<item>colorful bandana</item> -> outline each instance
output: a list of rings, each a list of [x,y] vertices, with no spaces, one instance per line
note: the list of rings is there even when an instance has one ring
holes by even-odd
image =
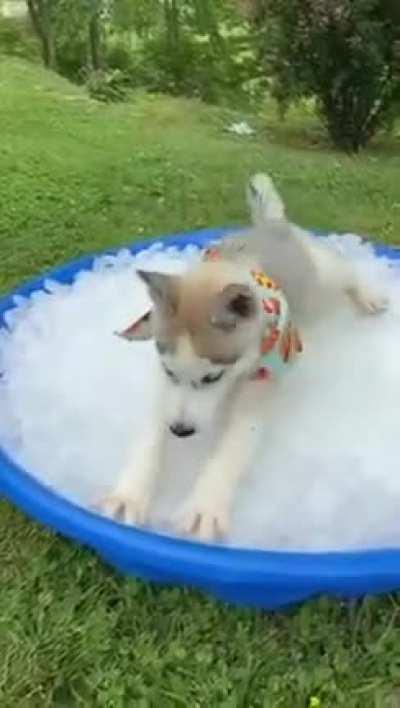
[[[251,275],[260,292],[265,324],[265,329],[260,346],[260,366],[251,378],[260,381],[267,381],[273,376],[279,375],[285,371],[287,365],[291,363],[298,353],[303,352],[303,346],[298,332],[291,322],[288,304],[281,288],[268,276],[264,272],[252,270]],[[221,260],[222,256],[218,248],[212,247],[205,252],[203,259],[213,261]]]

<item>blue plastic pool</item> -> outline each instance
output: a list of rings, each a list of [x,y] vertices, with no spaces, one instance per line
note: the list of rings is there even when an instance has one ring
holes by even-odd
[[[0,448],[0,493],[33,518],[74,540],[95,549],[105,560],[123,572],[149,580],[172,584],[183,584],[205,590],[222,599],[236,603],[268,609],[281,608],[320,594],[352,599],[367,594],[381,593],[400,589],[400,549],[392,549],[339,553],[298,553],[255,551],[204,545],[159,535],[119,524],[101,517],[73,504],[36,481],[27,471],[20,468]],[[50,278],[69,284],[80,270],[91,269],[95,256],[88,256],[54,270],[24,285],[8,296],[0,300],[0,327],[5,326],[4,313],[15,305],[12,298],[16,295],[28,296],[34,291],[43,288],[44,278]],[[202,246],[221,236],[225,229],[213,229],[162,238],[166,246],[186,247],[189,243]],[[400,261],[400,250],[377,246],[377,253]],[[132,246],[131,251],[135,253],[151,245],[156,239]]]

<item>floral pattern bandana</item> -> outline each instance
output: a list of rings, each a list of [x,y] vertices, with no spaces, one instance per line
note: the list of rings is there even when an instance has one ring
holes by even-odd
[[[298,331],[291,321],[289,307],[283,292],[276,282],[262,271],[252,270],[251,275],[260,292],[265,324],[265,329],[260,344],[260,362],[258,368],[251,378],[258,381],[267,381],[284,372],[286,367],[303,351],[303,345]],[[218,248],[213,247],[205,251],[204,259],[214,261],[223,258]]]

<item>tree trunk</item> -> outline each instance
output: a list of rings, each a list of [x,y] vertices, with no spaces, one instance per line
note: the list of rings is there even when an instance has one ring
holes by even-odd
[[[56,71],[56,54],[55,49],[54,40],[51,34],[47,34],[43,37],[42,44],[42,54],[44,63],[47,69],[48,68]]]
[[[43,62],[47,68],[56,70],[56,55],[55,44],[48,3],[44,0],[27,0],[27,5],[29,14],[33,28],[41,43],[41,47]]]
[[[172,50],[179,46],[179,39],[180,29],[179,25],[180,19],[179,14],[179,8],[176,0],[164,0],[164,12],[166,31],[169,44]]]
[[[101,32],[99,20],[99,12],[96,10],[92,15],[89,21],[89,48],[91,68],[95,71],[100,70],[103,66],[101,46]]]

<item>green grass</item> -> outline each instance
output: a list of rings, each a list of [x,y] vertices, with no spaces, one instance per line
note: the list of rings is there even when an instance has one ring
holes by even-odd
[[[44,530],[2,501],[0,507],[0,704],[3,708],[91,706],[111,708],[197,706],[306,708],[315,697],[322,707],[394,708],[400,705],[400,606],[398,598],[368,599],[356,606],[320,599],[282,616],[233,608],[189,590],[159,587],[120,577],[90,553]],[[397,139],[384,138],[366,154],[354,160],[329,150],[314,117],[303,110],[292,113],[284,125],[268,109],[265,116],[252,119],[259,129],[256,139],[240,139],[225,134],[223,127],[232,114],[189,101],[137,95],[131,104],[105,107],[90,101],[83,92],[57,77],[21,62],[0,61],[0,288],[4,291],[43,269],[92,250],[125,243],[134,237],[219,224],[246,222],[247,215],[242,195],[244,179],[254,170],[267,169],[274,175],[294,218],[307,225],[375,234],[387,241],[400,241],[399,146]]]

